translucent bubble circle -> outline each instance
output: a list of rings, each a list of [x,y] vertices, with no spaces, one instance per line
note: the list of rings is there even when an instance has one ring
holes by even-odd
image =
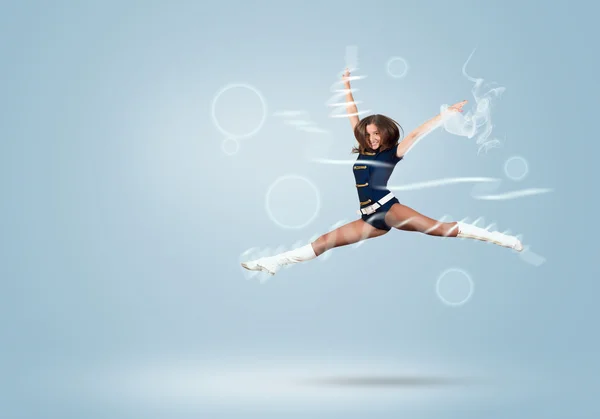
[[[390,76],[394,78],[403,78],[407,73],[409,68],[408,64],[404,58],[400,57],[393,57],[388,60],[387,65],[387,71]]]
[[[287,175],[279,178],[269,187],[266,196],[265,208],[271,220],[280,227],[286,229],[301,229],[309,225],[317,216],[320,209],[320,195],[316,186],[306,178],[298,175]],[[314,207],[313,214],[304,221],[295,223],[283,222],[274,215],[272,208],[273,195],[279,198],[279,201],[291,206],[287,207],[297,209],[309,203]],[[299,199],[297,195],[299,189],[292,187],[295,181],[300,181],[308,186],[314,193],[314,200],[310,201],[306,199]]]
[[[230,155],[236,154],[239,150],[240,146],[239,142],[234,138],[226,138],[222,143],[222,150],[225,154]]]
[[[471,298],[474,288],[473,282],[469,275],[463,270],[456,268],[451,268],[444,271],[438,278],[436,285],[436,293],[442,302],[450,306],[460,306],[466,303]]]
[[[212,103],[211,112],[213,121],[218,130],[226,137],[239,139],[251,137],[258,133],[264,124],[267,116],[267,108],[265,99],[260,92],[254,87],[250,85],[242,83],[238,83],[234,84],[230,84],[222,88],[215,96]],[[216,116],[216,104],[219,98],[226,92],[237,88],[241,88],[249,90],[258,96],[262,106],[262,115],[258,124],[254,129],[249,132],[241,134],[235,134],[225,130],[219,122]]]
[[[528,166],[527,161],[522,157],[518,156],[514,156],[506,160],[504,167],[504,171],[507,177],[512,180],[517,181],[523,180],[528,173]]]

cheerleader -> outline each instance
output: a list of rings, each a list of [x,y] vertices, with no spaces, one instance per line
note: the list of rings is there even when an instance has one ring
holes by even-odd
[[[387,188],[387,183],[395,167],[414,144],[441,124],[443,115],[439,114],[408,134],[400,141],[401,126],[395,121],[387,116],[376,114],[359,119],[358,112],[350,87],[350,73],[347,68],[343,75],[343,79],[346,90],[347,112],[358,144],[352,151],[358,155],[352,168],[355,180],[359,203],[358,219],[322,235],[310,244],[276,255],[242,263],[243,267],[249,270],[266,272],[274,276],[282,266],[311,260],[334,248],[349,245],[364,240],[382,236],[393,229],[420,232],[431,236],[469,238],[489,242],[521,252],[524,248],[518,238],[498,232],[493,232],[462,222],[440,222],[428,217],[401,203]],[[461,112],[466,100],[449,107],[447,113]]]

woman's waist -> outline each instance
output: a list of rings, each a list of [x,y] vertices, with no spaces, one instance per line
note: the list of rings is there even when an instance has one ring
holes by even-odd
[[[358,194],[360,205],[361,207],[370,205],[380,200],[386,196],[392,193],[387,189],[371,189],[367,190],[358,190]]]

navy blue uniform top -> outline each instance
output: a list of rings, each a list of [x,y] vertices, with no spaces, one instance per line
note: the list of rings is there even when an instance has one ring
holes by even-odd
[[[382,152],[367,152],[359,155],[353,166],[353,170],[361,208],[373,204],[390,192],[387,188],[387,183],[396,165],[402,158],[396,156],[398,144],[392,147],[392,148]]]

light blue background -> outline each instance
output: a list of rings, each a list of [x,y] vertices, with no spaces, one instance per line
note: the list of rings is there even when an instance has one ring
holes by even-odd
[[[341,417],[532,418],[597,417],[598,330],[597,161],[597,9],[586,2],[446,1],[424,2],[15,2],[2,4],[0,15],[1,236],[2,418],[262,417]],[[530,171],[522,182],[504,181],[497,193],[527,188],[553,188],[552,193],[504,201],[474,200],[468,184],[396,193],[402,202],[431,217],[482,217],[518,234],[547,262],[537,268],[506,249],[473,241],[435,238],[397,231],[359,246],[336,249],[326,258],[286,269],[264,285],[246,276],[239,267],[240,255],[249,248],[287,247],[327,231],[337,221],[354,219],[358,201],[350,166],[315,163],[310,157],[347,160],[354,142],[347,120],[330,117],[331,86],[338,80],[349,44],[357,46],[360,79],[353,83],[360,108],[394,117],[407,132],[436,114],[441,105],[471,98],[472,84],[461,73],[461,67],[475,47],[468,73],[507,88],[492,110],[495,136],[503,140],[503,146],[478,155],[476,141],[437,130],[417,145],[393,173],[390,186],[460,176],[504,177],[504,161],[516,155],[526,158]],[[493,384],[491,388],[476,385],[438,396],[435,389],[408,385],[285,390],[263,379],[266,370],[292,381],[280,366],[297,366],[317,380],[335,363],[341,376],[378,376],[372,361],[393,376],[477,375]],[[267,118],[257,135],[239,140],[239,150],[231,156],[222,151],[223,136],[210,116],[216,92],[233,82],[257,87],[266,102]],[[301,230],[279,228],[265,211],[265,192],[278,177],[291,174],[303,176],[319,189],[320,210],[314,221]],[[238,134],[252,130],[262,116],[261,103],[249,90],[237,89],[221,95],[214,108],[222,128]],[[298,224],[312,215],[315,194],[300,181],[274,191],[272,212],[281,220]],[[434,291],[439,274],[452,266],[468,271],[475,285],[472,298],[461,307],[444,306]],[[299,131],[274,113],[302,109],[326,134]],[[410,64],[406,77],[397,80],[386,73],[386,62],[398,55]],[[164,381],[153,368],[174,368],[182,360],[201,366]],[[143,382],[173,396],[156,397],[138,382],[127,384],[136,371],[150,371]],[[213,392],[202,368],[208,365],[225,385]]]

